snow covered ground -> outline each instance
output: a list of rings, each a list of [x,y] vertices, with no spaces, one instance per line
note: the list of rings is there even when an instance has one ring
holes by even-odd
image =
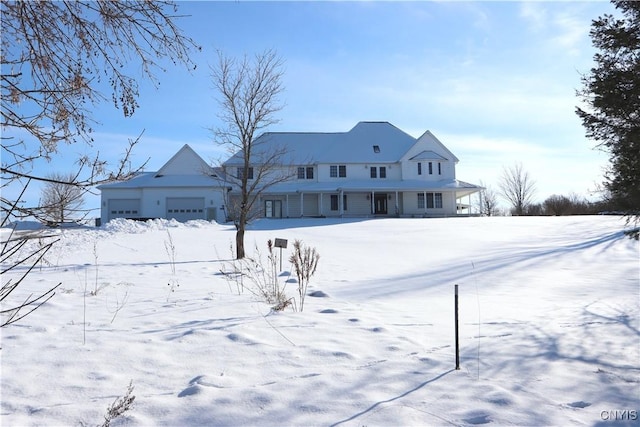
[[[250,254],[256,244],[265,253],[267,239],[288,238],[282,281],[290,279],[287,259],[296,238],[317,249],[322,259],[308,291],[322,291],[321,297],[307,296],[304,311],[271,313],[269,306],[245,291],[240,294],[219,272],[232,259],[230,247],[235,235],[234,226],[203,222],[113,222],[101,228],[55,230],[60,240],[11,300],[15,301],[63,282],[52,300],[20,322],[1,330],[1,426],[100,425],[107,408],[133,382],[134,407],[111,425],[142,426],[305,426],[552,425],[623,426],[640,424],[640,244],[623,236],[624,223],[619,217],[587,217],[511,217],[430,219],[323,219],[261,220],[252,225],[245,239]],[[461,369],[455,371],[453,285],[459,284]],[[288,295],[296,295],[296,283],[287,283]],[[9,273],[2,277],[4,283],[16,275]]]

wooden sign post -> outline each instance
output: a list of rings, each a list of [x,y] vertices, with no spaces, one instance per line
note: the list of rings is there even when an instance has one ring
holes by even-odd
[[[283,248],[287,248],[287,243],[289,242],[285,239],[277,238],[275,238],[274,245],[274,247],[279,247],[280,249],[280,271],[282,271],[282,250]]]

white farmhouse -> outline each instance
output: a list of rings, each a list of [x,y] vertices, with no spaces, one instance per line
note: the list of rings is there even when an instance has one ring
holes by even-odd
[[[264,217],[407,216],[434,217],[468,214],[469,196],[483,188],[456,179],[455,167],[459,160],[429,130],[416,139],[387,122],[361,122],[348,132],[327,133],[303,132],[266,132],[254,141],[252,156],[253,163],[246,172],[250,180],[255,179],[260,169],[259,160],[269,153],[281,151],[278,167],[268,172],[276,176],[287,177],[285,181],[261,189],[255,205]],[[244,172],[241,151],[223,163],[224,174],[211,168],[188,146],[184,147],[156,173],[145,173],[128,181],[100,186],[102,197],[102,222],[118,217],[139,218],[161,217],[185,220],[198,218],[221,221],[227,219],[238,193],[237,180]]]

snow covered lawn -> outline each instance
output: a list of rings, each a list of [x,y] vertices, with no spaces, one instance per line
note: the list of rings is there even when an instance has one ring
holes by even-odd
[[[588,217],[519,217],[427,219],[326,219],[258,220],[245,237],[249,254],[256,244],[264,254],[267,239],[288,238],[282,281],[289,280],[291,244],[296,238],[317,249],[322,258],[308,290],[326,296],[306,298],[304,312],[270,312],[269,306],[229,284],[219,272],[231,259],[234,226],[203,222],[188,223],[115,221],[99,229],[57,230],[60,240],[13,298],[13,302],[63,282],[54,298],[27,318],[1,331],[1,426],[100,425],[107,408],[133,381],[134,408],[113,422],[112,426],[296,426],[559,425],[614,426],[639,425],[640,409],[640,244],[623,236],[624,222],[617,217]],[[460,287],[461,370],[455,370],[453,295],[455,283]],[[288,295],[296,296],[296,283],[287,284]]]

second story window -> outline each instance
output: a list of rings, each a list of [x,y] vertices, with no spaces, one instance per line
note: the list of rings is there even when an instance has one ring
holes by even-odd
[[[386,169],[385,165],[380,167],[370,167],[370,177],[373,178],[386,178]]]
[[[421,175],[422,173],[422,164],[423,163],[419,162],[417,164],[417,169],[418,175]]]
[[[428,171],[429,175],[432,175],[433,173],[433,164],[432,162],[428,162]]]
[[[330,165],[330,177],[334,178],[337,177],[346,177],[346,165]]]
[[[300,179],[313,179],[314,175],[313,171],[313,167],[298,167],[297,174],[297,178]]]
[[[238,167],[237,169],[237,173],[236,178],[238,179],[242,179],[244,175],[245,168],[241,167]],[[254,169],[253,167],[249,167],[248,170],[247,179],[251,180],[254,179]]]

